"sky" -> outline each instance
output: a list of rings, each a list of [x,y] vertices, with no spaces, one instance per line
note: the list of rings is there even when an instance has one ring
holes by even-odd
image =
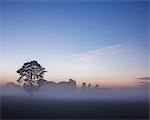
[[[121,87],[136,86],[139,80],[135,78],[146,77],[149,75],[148,70],[148,54],[149,50],[148,31],[148,20],[149,18],[148,13],[149,9],[148,2],[144,1],[95,1],[42,1],[41,0],[35,1],[17,1],[1,1],[1,19],[2,33],[0,50],[1,49],[1,66],[0,85],[11,81],[15,82],[19,76],[16,72],[24,63],[33,60],[37,60],[48,71],[45,75],[45,79],[57,82],[62,81],[66,81],[70,78],[74,79],[79,85],[83,82],[90,83],[93,85],[98,84],[103,87]]]

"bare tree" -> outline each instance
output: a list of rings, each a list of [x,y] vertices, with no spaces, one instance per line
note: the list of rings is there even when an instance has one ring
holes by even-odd
[[[24,63],[24,64],[18,71],[17,69],[17,74],[18,72],[20,76],[18,80],[16,81],[23,86],[25,90],[27,90],[32,96],[33,91],[37,89],[38,89],[39,85],[38,86],[38,81],[43,78],[44,78],[44,73],[48,71],[45,71],[45,67],[44,69],[38,62],[33,60],[33,61],[28,62]]]

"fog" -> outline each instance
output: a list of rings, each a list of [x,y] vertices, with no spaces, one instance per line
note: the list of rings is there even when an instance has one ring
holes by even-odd
[[[150,95],[148,87],[144,87],[126,88],[110,88],[112,89],[101,88],[97,89],[91,88],[84,89],[79,87],[74,89],[68,88],[67,89],[65,88],[52,87],[45,85],[41,87],[41,88],[34,92],[32,96],[26,91],[23,88],[14,86],[1,86],[0,89],[0,96],[24,96],[32,98],[37,98],[50,99],[57,99],[78,100],[116,100],[130,100],[141,101],[149,100],[149,95]]]

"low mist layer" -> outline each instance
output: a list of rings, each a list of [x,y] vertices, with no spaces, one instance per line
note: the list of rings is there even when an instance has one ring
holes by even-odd
[[[135,88],[114,88],[110,89],[106,88],[78,88],[68,88],[52,86],[47,85],[43,85],[43,86],[32,94],[32,96],[26,91],[23,88],[15,86],[3,86],[0,88],[1,90],[0,96],[24,96],[33,98],[34,97],[44,98],[51,99],[66,99],[81,100],[79,99],[94,100],[133,100],[137,101],[142,100],[148,100],[149,92],[148,88],[139,87]]]

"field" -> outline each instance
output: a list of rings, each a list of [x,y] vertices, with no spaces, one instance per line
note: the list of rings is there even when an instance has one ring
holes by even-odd
[[[113,119],[148,119],[149,115],[149,110],[148,101],[127,101],[107,100],[75,100],[55,99],[48,99],[32,97],[8,97],[5,96],[1,97],[1,115],[2,119],[57,119],[61,118],[66,119]]]

